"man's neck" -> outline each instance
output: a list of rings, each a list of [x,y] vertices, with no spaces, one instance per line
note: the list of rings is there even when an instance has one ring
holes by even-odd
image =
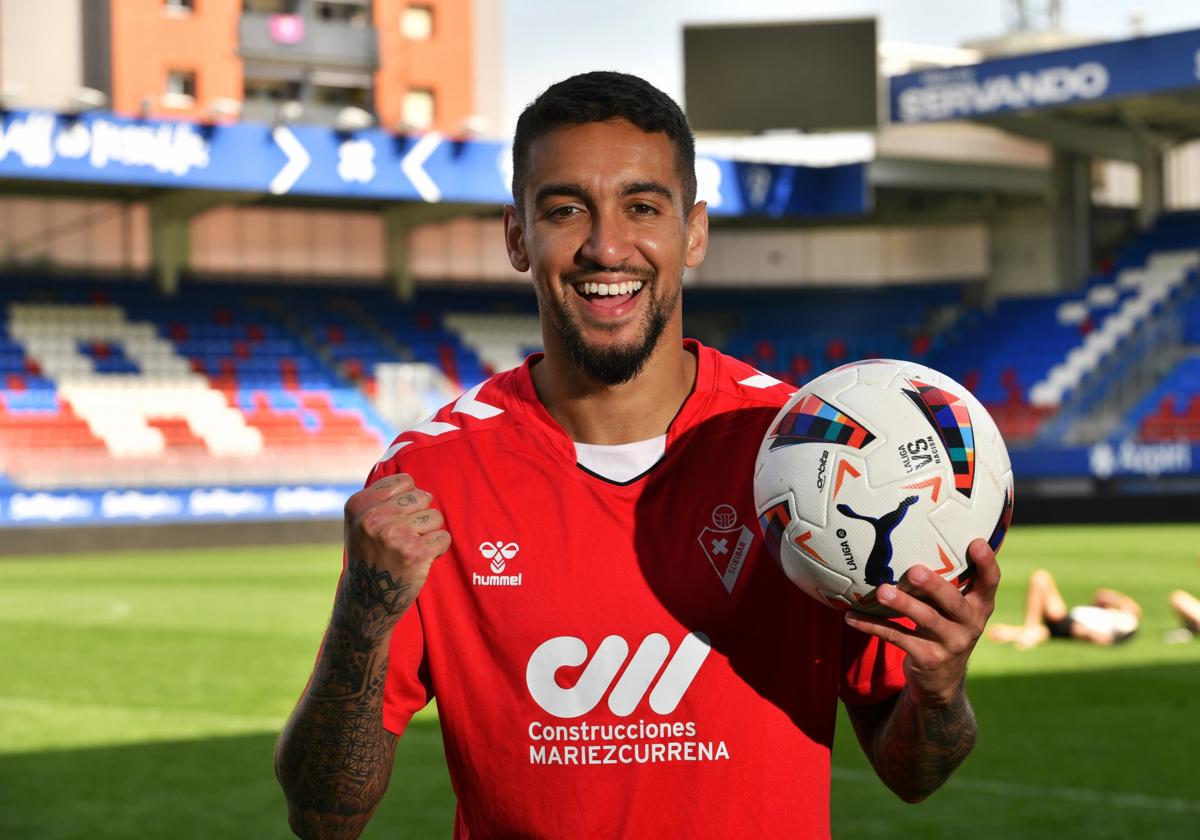
[[[681,339],[664,336],[641,373],[628,382],[613,386],[598,383],[582,374],[564,353],[547,350],[545,358],[530,371],[539,397],[551,415],[575,442],[594,444],[620,444],[649,439],[665,433],[694,386],[697,370],[697,356],[683,348]]]

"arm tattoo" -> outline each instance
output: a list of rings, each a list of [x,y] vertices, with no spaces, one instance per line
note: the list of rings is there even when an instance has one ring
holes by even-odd
[[[914,702],[907,689],[901,692],[889,716],[876,731],[870,757],[880,778],[905,801],[914,802],[926,798],[945,782],[973,748],[977,733],[976,721],[964,689],[960,688],[954,699],[945,707],[921,708]]]
[[[409,604],[409,585],[395,581],[386,570],[375,570],[360,562],[349,562],[314,674],[303,698],[284,731],[276,751],[276,772],[288,799],[290,826],[302,837],[354,838],[362,831],[382,797],[389,781],[397,738],[382,727],[382,704],[391,629]]]
[[[363,563],[352,561],[348,566],[338,596],[339,605],[348,615],[359,615],[375,624],[380,619],[390,619],[392,623],[409,605],[408,593],[410,588],[407,583],[396,581],[388,570],[370,567]],[[382,614],[376,609],[382,607]]]

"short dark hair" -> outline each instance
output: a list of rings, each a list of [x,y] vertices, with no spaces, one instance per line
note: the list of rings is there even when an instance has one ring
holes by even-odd
[[[620,119],[624,119],[648,133],[665,132],[675,148],[676,166],[683,188],[684,209],[689,211],[695,201],[696,189],[694,138],[686,117],[676,102],[651,84],[634,75],[608,71],[594,71],[573,76],[551,86],[524,110],[518,120],[513,141],[513,196],[517,208],[523,211],[525,186],[528,176],[530,146],[538,139],[562,127]]]

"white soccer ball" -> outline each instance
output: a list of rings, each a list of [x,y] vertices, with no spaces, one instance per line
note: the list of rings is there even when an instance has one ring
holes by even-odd
[[[873,359],[843,365],[815,379],[795,393],[773,421],[759,450],[754,477],[755,503],[765,541],[789,579],[812,597],[833,607],[884,615],[893,614],[877,602],[874,592],[879,583],[902,583],[907,569],[923,564],[965,590],[975,570],[967,557],[967,548],[975,538],[984,538],[998,551],[1011,520],[1014,490],[1010,459],[997,426],[980,402],[956,381],[927,367],[904,361]]]

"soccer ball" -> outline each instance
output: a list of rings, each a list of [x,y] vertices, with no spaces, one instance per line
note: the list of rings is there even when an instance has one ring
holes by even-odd
[[[973,539],[983,537],[998,551],[1011,520],[1014,492],[1010,459],[995,422],[974,396],[949,377],[915,363],[874,358],[845,365],[820,376],[795,393],[773,421],[761,445],[754,473],[755,504],[766,543],[789,579],[812,597],[836,608],[893,616],[874,596],[881,583],[903,584],[906,571],[923,564],[965,591],[975,570],[966,553]]]

